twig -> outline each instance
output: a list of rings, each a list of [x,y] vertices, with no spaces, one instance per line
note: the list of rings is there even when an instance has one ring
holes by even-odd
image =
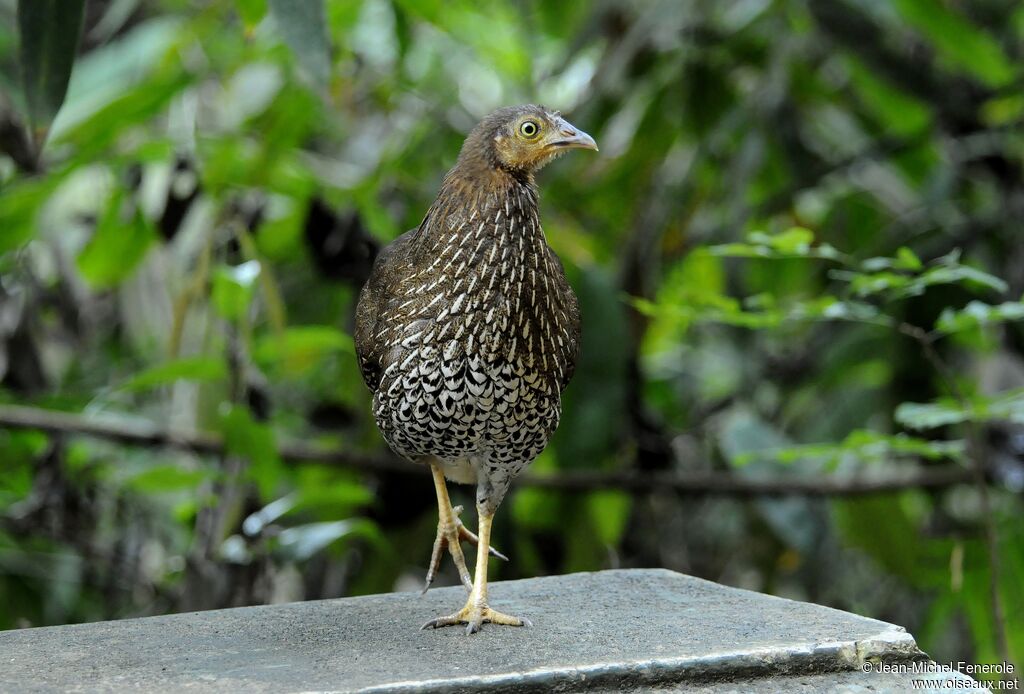
[[[560,474],[556,476],[525,475],[517,484],[566,491],[588,491],[598,489],[615,489],[637,493],[646,493],[656,491],[671,491],[682,495],[723,496],[746,498],[792,496],[817,497],[848,497],[890,493],[911,489],[939,489],[969,483],[972,479],[970,471],[955,465],[946,465],[940,467],[914,468],[905,472],[889,473],[884,476],[815,475],[746,478],[723,472],[693,473],[580,472]]]
[[[614,489],[637,494],[665,491],[686,495],[745,497],[797,496],[812,497],[847,497],[889,493],[910,489],[939,489],[973,483],[975,472],[956,465],[928,466],[860,477],[832,475],[799,476],[778,476],[770,478],[747,478],[721,472],[681,473],[676,472],[642,473],[631,471],[607,471],[564,472],[556,475],[526,474],[516,482],[521,486],[573,492]],[[128,445],[171,448],[206,455],[224,454],[224,442],[217,435],[201,432],[178,432],[162,429],[153,424],[134,421],[95,419],[75,414],[15,405],[0,405],[0,429],[33,429],[53,433],[85,435]],[[373,455],[329,448],[297,441],[279,443],[278,453],[288,464],[319,463],[341,466],[370,473],[394,473],[426,477],[429,473],[426,466],[415,465],[391,455]]]
[[[967,422],[972,478],[979,494],[980,509],[983,520],[985,542],[989,559],[989,586],[992,614],[995,623],[997,648],[1002,662],[1010,662],[1005,619],[999,588],[1000,562],[998,532],[993,514],[988,486],[981,433],[977,422],[968,417]],[[899,331],[915,340],[921,347],[924,355],[962,407],[966,409],[971,407],[970,400],[957,382],[953,371],[934,347],[936,336],[917,326],[904,322],[899,325]]]

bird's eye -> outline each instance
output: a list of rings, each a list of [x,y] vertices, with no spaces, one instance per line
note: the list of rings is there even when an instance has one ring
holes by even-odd
[[[525,120],[520,126],[519,130],[522,135],[527,138],[533,138],[539,133],[539,127],[533,120]]]

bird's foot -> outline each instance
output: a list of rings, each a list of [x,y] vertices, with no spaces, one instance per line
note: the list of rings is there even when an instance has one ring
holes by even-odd
[[[494,610],[485,604],[467,604],[464,608],[453,614],[432,619],[423,625],[421,629],[445,627],[462,624],[466,624],[466,634],[472,634],[478,632],[484,623],[531,627],[532,623],[527,619],[508,615]]]
[[[439,519],[437,531],[423,593],[428,590],[435,578],[439,569],[443,552],[447,548],[458,570],[461,582],[468,591],[472,591],[473,585],[472,578],[467,566],[460,542],[464,540],[475,546],[479,544],[479,537],[464,526],[458,516],[464,508],[460,506],[450,507],[448,513],[442,513]],[[508,561],[507,557],[492,547],[489,547],[489,554],[503,560]]]

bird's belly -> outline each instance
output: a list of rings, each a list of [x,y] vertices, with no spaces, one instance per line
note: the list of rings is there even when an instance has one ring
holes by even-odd
[[[431,455],[446,463],[448,476],[455,481],[474,482],[473,473],[481,466],[500,467],[508,474],[516,474],[541,452],[557,425],[560,412],[560,392],[556,382],[523,359],[511,361],[458,350],[440,350],[421,346],[407,354],[384,374],[374,400],[374,413],[384,437],[397,453],[412,460]]]

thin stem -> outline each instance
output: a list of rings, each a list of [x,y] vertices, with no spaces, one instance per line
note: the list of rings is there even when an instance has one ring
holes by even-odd
[[[997,649],[1001,660],[1010,663],[1004,612],[999,587],[1000,565],[998,530],[994,517],[988,485],[982,433],[978,423],[973,417],[967,417],[966,422],[968,430],[968,453],[975,484],[978,491],[989,563],[989,587],[992,615],[995,624]],[[964,410],[970,410],[973,406],[966,394],[957,382],[953,371],[934,347],[935,336],[917,326],[904,322],[899,325],[899,331],[918,342],[925,357],[930,363]]]

